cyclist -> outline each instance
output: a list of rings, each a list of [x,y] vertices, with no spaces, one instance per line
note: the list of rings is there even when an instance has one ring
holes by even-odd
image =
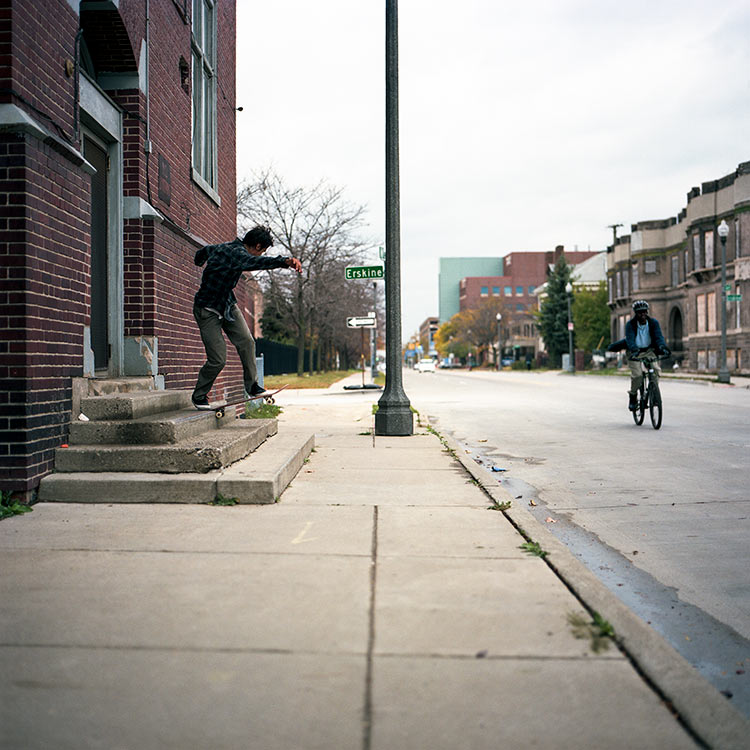
[[[661,355],[666,356],[669,352],[659,324],[656,319],[649,316],[649,305],[646,300],[640,299],[634,301],[632,305],[634,316],[625,326],[625,347],[628,353],[628,362],[631,373],[631,377],[629,393],[629,410],[635,411],[637,407],[637,393],[643,382],[643,372],[641,362],[632,358],[645,354],[651,354],[657,357]],[[657,382],[661,372],[658,361],[654,361],[654,369]]]

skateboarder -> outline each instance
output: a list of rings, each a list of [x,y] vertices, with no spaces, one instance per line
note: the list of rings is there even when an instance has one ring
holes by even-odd
[[[211,409],[207,396],[214,382],[226,363],[226,345],[223,332],[235,347],[242,362],[244,387],[250,396],[261,396],[265,390],[258,384],[255,356],[255,342],[238,306],[233,291],[243,272],[281,268],[291,268],[301,274],[301,262],[297,258],[279,256],[263,257],[267,249],[273,245],[270,229],[257,225],[246,234],[242,240],[238,238],[231,242],[203,247],[195,254],[195,264],[199,266],[206,264],[199,289],[195,296],[193,312],[206,350],[207,360],[201,369],[192,396],[193,405],[198,409]]]

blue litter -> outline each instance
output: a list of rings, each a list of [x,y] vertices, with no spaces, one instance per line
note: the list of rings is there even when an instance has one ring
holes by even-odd
[[[498,468],[500,467],[493,466],[492,469],[493,472],[504,472],[508,470],[504,468]]]

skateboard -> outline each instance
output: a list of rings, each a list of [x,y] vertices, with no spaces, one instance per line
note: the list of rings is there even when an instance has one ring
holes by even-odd
[[[260,396],[246,398],[233,402],[227,403],[216,407],[212,407],[216,418],[220,419],[224,417],[225,411],[228,407],[246,403],[247,401],[264,400],[266,404],[271,404],[275,403],[274,396],[289,386],[286,384],[274,390],[268,391]]]

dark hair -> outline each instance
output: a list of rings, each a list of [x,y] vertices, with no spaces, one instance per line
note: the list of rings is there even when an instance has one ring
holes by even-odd
[[[273,246],[273,240],[270,228],[257,225],[246,233],[243,239],[244,244],[254,248],[256,245],[260,245],[263,250],[269,247]]]

